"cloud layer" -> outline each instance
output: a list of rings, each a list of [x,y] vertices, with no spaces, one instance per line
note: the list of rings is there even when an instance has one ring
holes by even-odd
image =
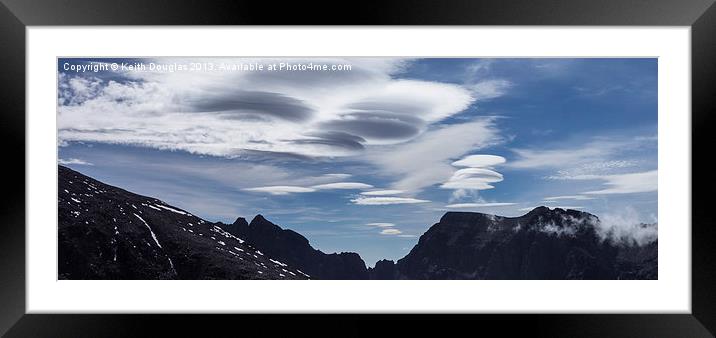
[[[64,159],[60,159],[62,158],[58,159],[58,163],[64,165],[87,165],[91,166],[94,164],[80,159],[74,158]]]
[[[304,193],[315,192],[317,189],[295,186],[267,186],[263,187],[246,188],[242,190],[253,192],[258,192],[267,193],[273,195],[287,195],[293,193]]]
[[[392,195],[396,195],[404,193],[404,191],[402,190],[392,190],[389,189],[385,190],[377,190],[362,192],[361,195],[370,196],[381,196]]]
[[[599,190],[583,192],[585,194],[594,195],[617,194],[636,193],[657,191],[658,183],[658,170],[650,170],[652,171],[615,175],[608,175],[595,177],[596,179],[603,180],[607,188]]]
[[[481,208],[494,207],[509,206],[516,205],[516,203],[506,202],[493,202],[491,203],[465,203],[451,204],[444,206],[447,208]]]
[[[464,110],[476,99],[468,88],[453,84],[395,78],[407,61],[399,59],[286,59],[274,60],[230,59],[202,60],[208,63],[241,63],[258,62],[266,64],[274,62],[301,63],[311,62],[331,65],[351,64],[352,70],[340,73],[289,72],[135,72],[123,74],[125,78],[60,74],[58,131],[61,142],[88,141],[137,145],[161,149],[184,150],[196,154],[235,157],[250,151],[289,153],[307,156],[344,156],[354,154],[368,146],[397,144],[419,137],[429,125]],[[183,60],[161,59],[154,62],[170,63]]]
[[[412,204],[427,203],[431,201],[413,198],[397,197],[359,197],[351,200],[354,204],[361,205],[382,205],[405,204]]]
[[[345,190],[368,189],[373,188],[373,186],[368,184],[356,182],[338,182],[334,183],[329,183],[317,185],[312,186],[311,188],[319,190],[331,190],[336,189]]]
[[[286,195],[294,193],[309,193],[324,190],[352,190],[369,189],[373,187],[372,185],[356,182],[336,182],[332,183],[328,183],[310,186],[309,187],[295,186],[267,186],[247,188],[243,189],[245,191],[267,193],[273,195]]]

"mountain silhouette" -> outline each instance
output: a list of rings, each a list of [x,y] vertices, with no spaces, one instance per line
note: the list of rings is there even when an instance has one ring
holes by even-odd
[[[258,214],[249,222],[240,216],[231,224],[207,221],[155,198],[143,196],[100,182],[64,166],[58,166],[58,263],[59,279],[383,279],[658,279],[658,241],[640,245],[613,241],[599,236],[596,226],[600,220],[594,214],[568,209],[539,207],[520,217],[506,217],[474,212],[448,212],[425,232],[407,255],[396,261],[380,259],[373,268],[368,268],[358,253],[346,252],[328,254],[314,248],[304,236],[290,229],[284,229]]]
[[[403,258],[397,261],[394,267],[387,267],[385,261],[380,268],[384,271],[393,271],[391,276],[382,275],[383,279],[657,279],[656,241],[644,247],[616,244],[611,241],[602,239],[597,233],[594,225],[599,218],[586,212],[556,208],[539,207],[522,216],[511,218],[479,213],[463,212],[448,212],[440,220],[421,236],[416,246]]]
[[[279,260],[271,258],[220,227],[218,223],[209,222],[179,208],[167,204],[157,199],[139,195],[102,183],[63,166],[58,167],[59,190],[58,197],[58,259],[59,279],[305,279],[309,277]]]
[[[245,219],[239,218],[230,226],[226,227],[227,231],[246,240],[250,244],[263,249],[266,253],[295,267],[318,279],[368,279],[368,273],[364,262],[357,253],[347,252],[327,254],[313,248],[305,237],[294,231],[282,228],[267,220],[262,215],[258,215],[248,224]]]

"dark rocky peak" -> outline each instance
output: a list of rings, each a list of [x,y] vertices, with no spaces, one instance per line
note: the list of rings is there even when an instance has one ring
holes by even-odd
[[[515,219],[518,227],[525,230],[532,229],[545,229],[545,227],[552,228],[562,228],[569,227],[575,230],[593,230],[595,224],[599,221],[598,217],[589,213],[571,209],[555,208],[551,209],[543,205],[532,210],[526,214]]]
[[[262,215],[258,213],[252,220],[248,225],[249,227],[254,228],[261,228],[267,231],[279,231],[283,230],[282,228],[268,220]]]
[[[258,213],[246,227],[239,227],[238,230],[240,236],[245,236],[251,242],[255,242],[256,245],[267,246],[283,245],[291,247],[300,246],[309,246],[309,241],[302,235],[292,230],[284,229],[268,220]]]
[[[396,267],[394,261],[385,259],[376,262],[375,267],[368,269],[369,278],[373,280],[389,280],[396,279]]]
[[[341,260],[350,264],[361,264],[364,266],[366,265],[358,253],[352,252],[341,252],[339,253],[332,253],[327,255],[332,256],[336,255],[334,256],[340,257]]]
[[[246,219],[242,217],[238,217],[233,223],[232,225],[237,226],[248,226],[249,224]]]
[[[250,223],[251,224],[260,224],[267,223],[274,224],[269,221],[262,215],[261,214],[257,214],[252,220]]]
[[[305,237],[291,229],[284,229],[268,220],[261,215],[257,215],[246,227],[236,226],[236,236],[243,239],[263,252],[284,262],[297,267],[312,277],[318,279],[368,279],[367,270],[364,262],[357,253],[347,252],[327,254],[313,248]]]
[[[615,265],[616,250],[608,245],[603,245],[595,233],[593,225],[597,218],[589,213],[556,208],[538,207],[520,217],[505,217],[473,212],[448,212],[419,239],[418,243],[409,253],[395,264],[395,276],[399,279],[611,279],[616,276]],[[378,278],[379,267],[377,263],[375,268],[371,270],[371,277]],[[379,268],[389,270],[390,266],[386,262]]]
[[[520,218],[525,218],[542,217],[546,219],[560,219],[568,217],[579,219],[595,218],[597,217],[589,213],[577,210],[571,209],[553,208],[551,209],[545,206],[540,206],[535,208]]]
[[[493,219],[498,216],[476,212],[454,212],[450,211],[445,213],[440,219],[440,223],[471,223],[478,222],[482,220],[488,220]]]
[[[525,216],[532,216],[543,215],[547,215],[550,213],[551,209],[545,206],[538,206],[527,213]]]
[[[241,217],[238,217],[234,222],[230,224],[226,224],[220,223],[219,226],[226,231],[232,235],[237,237],[241,237],[241,229],[244,228],[248,227],[249,225],[245,218]]]
[[[441,218],[439,222],[436,226],[444,230],[454,231],[460,229],[474,231],[483,231],[500,225],[505,219],[505,217],[475,212],[447,212]]]

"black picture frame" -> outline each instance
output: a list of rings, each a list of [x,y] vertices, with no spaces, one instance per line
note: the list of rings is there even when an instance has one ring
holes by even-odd
[[[208,334],[241,325],[243,335],[261,331],[250,315],[101,315],[25,314],[25,171],[25,74],[26,68],[25,43],[27,26],[69,25],[305,25],[606,25],[691,26],[692,96],[692,183],[692,215],[683,215],[685,220],[692,219],[692,312],[688,314],[626,314],[594,315],[588,314],[478,315],[441,317],[441,326],[424,328],[447,334],[460,331],[458,325],[467,323],[486,332],[496,328],[505,333],[524,332],[547,336],[663,336],[712,336],[716,329],[716,251],[710,247],[716,242],[716,219],[709,207],[716,185],[709,175],[713,136],[710,131],[715,121],[716,107],[716,7],[713,0],[600,0],[562,0],[478,1],[458,0],[434,2],[424,0],[344,2],[312,1],[294,2],[250,1],[213,2],[189,0],[124,1],[92,0],[0,0],[0,107],[0,115],[6,160],[3,167],[3,201],[0,205],[2,223],[0,229],[0,332],[8,336],[43,336],[90,337],[147,335],[156,332],[166,334],[200,326]],[[410,325],[406,322],[416,318],[372,316],[365,318],[338,316],[330,319],[331,326],[341,326],[347,336],[396,329]],[[314,317],[299,316],[297,325],[315,332],[330,327],[323,324],[317,330]],[[283,325],[273,325],[272,330],[281,330]]]

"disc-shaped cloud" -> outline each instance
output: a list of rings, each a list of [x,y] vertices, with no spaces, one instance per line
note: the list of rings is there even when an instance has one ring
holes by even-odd
[[[501,202],[493,202],[491,203],[462,203],[446,205],[445,207],[448,208],[481,208],[494,207],[511,206],[516,204],[517,203]]]
[[[494,187],[491,183],[499,182],[503,180],[503,175],[491,169],[492,167],[506,162],[505,158],[497,155],[478,154],[474,155],[470,155],[452,163],[453,166],[462,167],[468,167],[455,171],[448,181],[443,183],[440,187],[446,189],[453,189],[457,192],[463,192],[467,190],[484,190],[493,189]]]
[[[389,227],[393,227],[396,225],[393,223],[377,222],[379,223],[369,223],[366,225],[373,226],[383,228]]]
[[[456,161],[452,163],[453,166],[464,167],[470,167],[477,168],[490,167],[505,163],[506,161],[505,157],[494,155],[471,155],[467,156],[460,160]]]
[[[402,231],[398,229],[385,229],[380,232],[380,233],[384,235],[398,235],[402,233]]]
[[[354,204],[361,205],[381,205],[404,204],[410,204],[427,203],[431,201],[412,198],[394,197],[359,197],[351,200]]]
[[[490,184],[491,183],[499,182],[503,180],[503,175],[490,169],[478,168],[467,168],[456,171],[448,181],[441,185],[442,188],[451,189],[483,190],[491,189],[495,187]]]
[[[369,189],[374,187],[368,184],[361,183],[355,182],[337,182],[335,183],[331,183],[312,186],[311,188],[316,189],[322,190],[341,189],[352,190]]]
[[[380,196],[393,195],[397,195],[405,192],[402,190],[388,189],[386,190],[375,190],[371,191],[361,192],[361,195],[372,196]]]
[[[267,193],[273,195],[287,195],[293,193],[304,193],[313,192],[317,189],[295,186],[266,186],[264,187],[246,188],[245,191]]]

